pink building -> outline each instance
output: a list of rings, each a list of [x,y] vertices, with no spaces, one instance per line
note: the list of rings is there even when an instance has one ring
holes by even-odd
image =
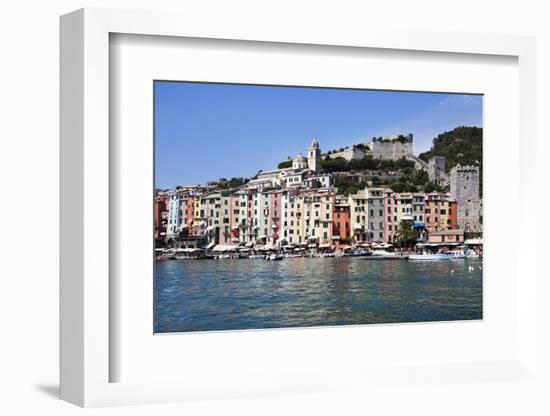
[[[269,222],[269,242],[274,245],[276,244],[280,237],[281,222],[282,210],[282,191],[275,191],[270,193],[269,194],[269,204],[270,208],[269,213],[270,213]]]

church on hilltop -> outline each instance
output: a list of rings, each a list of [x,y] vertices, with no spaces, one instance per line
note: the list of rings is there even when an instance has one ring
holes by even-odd
[[[306,158],[300,153],[292,159],[291,167],[285,168],[261,171],[248,184],[249,187],[256,187],[260,188],[271,185],[286,187],[290,187],[301,186],[308,182],[315,181],[319,182],[320,186],[326,185],[330,186],[333,180],[327,175],[321,175],[321,149],[318,140],[314,137],[309,145]]]
[[[308,154],[307,159],[303,157],[301,153],[300,153],[293,159],[292,164],[292,169],[297,170],[301,170],[308,169],[314,173],[320,173],[321,153],[320,146],[315,136],[308,148]]]

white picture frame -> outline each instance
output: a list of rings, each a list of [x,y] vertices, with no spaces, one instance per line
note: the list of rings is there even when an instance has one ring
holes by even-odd
[[[267,25],[239,26],[238,31],[228,22],[220,21],[208,27],[189,16],[160,13],[89,9],[82,9],[61,18],[61,351],[61,398],[84,407],[189,400],[198,398],[237,397],[267,394],[320,392],[346,389],[350,385],[340,381],[347,377],[358,387],[404,379],[411,370],[369,369],[368,374],[357,369],[341,368],[322,378],[315,372],[292,374],[285,372],[260,379],[241,379],[234,373],[219,374],[215,380],[207,376],[184,379],[180,381],[112,382],[110,367],[118,358],[110,348],[110,310],[112,303],[110,280],[110,173],[113,169],[109,146],[109,100],[110,90],[109,67],[109,34],[125,34],[251,41],[393,50],[426,51],[445,54],[500,55],[518,58],[519,71],[519,140],[530,145],[519,147],[518,160],[520,171],[518,191],[522,237],[525,241],[536,241],[536,222],[528,213],[535,194],[534,185],[529,179],[535,165],[535,96],[535,43],[533,38],[501,35],[388,31],[350,29],[346,32],[333,33],[323,28],[313,32]],[[449,380],[469,380],[473,383],[481,381],[470,376],[476,370],[503,375],[508,380],[523,380],[536,377],[536,270],[532,252],[518,250],[518,266],[523,271],[517,294],[518,346],[516,356],[498,362],[442,363],[438,366],[419,364],[414,376],[421,380],[430,380],[442,371]]]

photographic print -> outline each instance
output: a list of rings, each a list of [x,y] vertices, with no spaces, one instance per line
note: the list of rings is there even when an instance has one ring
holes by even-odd
[[[483,261],[482,167],[483,157],[483,95],[469,94],[187,82],[154,81],[155,188],[154,193],[154,333],[167,333],[470,320],[482,320]]]

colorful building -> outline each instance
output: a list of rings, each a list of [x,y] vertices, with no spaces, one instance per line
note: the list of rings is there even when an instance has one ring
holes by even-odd
[[[450,199],[449,194],[435,193],[426,194],[425,211],[425,223],[426,229],[430,232],[445,230],[456,229],[458,228],[457,219],[457,214],[456,201]]]
[[[368,226],[367,233],[367,237],[368,241],[385,242],[385,236],[384,214],[385,204],[385,192],[384,188],[367,188],[365,189],[367,200],[367,222]]]
[[[361,190],[354,194],[350,194],[349,197],[350,214],[352,235],[352,240],[355,242],[366,242],[368,230],[367,229],[367,196],[365,190]]]
[[[334,198],[333,219],[333,238],[336,250],[340,250],[344,246],[349,245],[351,235],[350,206],[347,199],[343,198],[339,198],[335,196]]]
[[[155,197],[154,208],[154,236],[155,240],[160,241],[165,239],[168,220],[167,197],[166,193],[160,193]]]

